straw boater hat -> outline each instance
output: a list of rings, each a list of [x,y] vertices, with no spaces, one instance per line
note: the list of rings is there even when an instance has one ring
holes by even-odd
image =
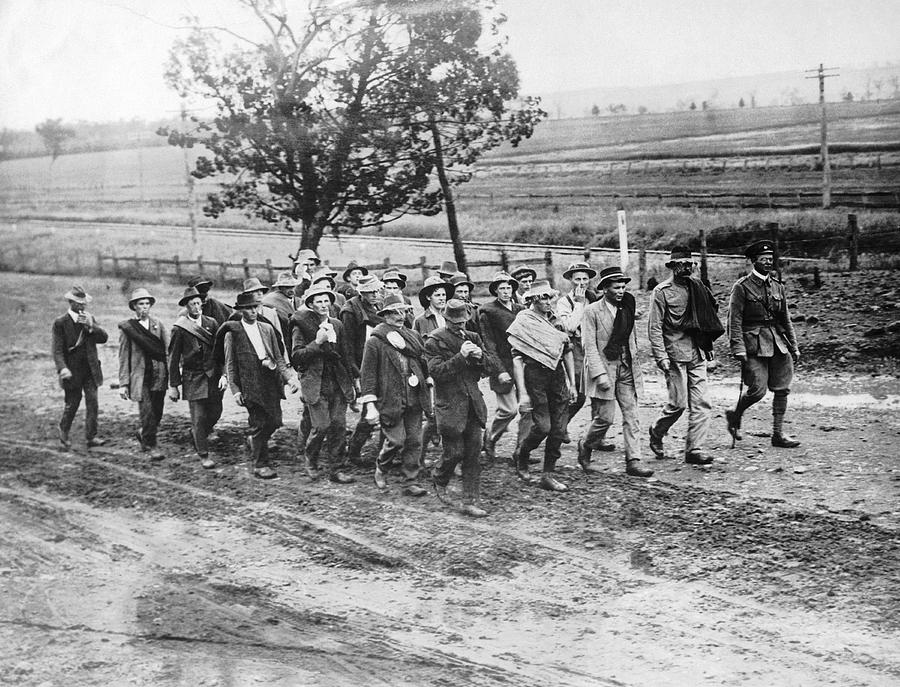
[[[768,240],[760,240],[749,245],[745,250],[746,257],[752,261],[761,255],[768,252],[774,254],[775,247],[773,242]]]
[[[272,283],[272,288],[279,288],[283,287],[288,288],[293,288],[302,283],[299,279],[295,278],[290,270],[279,272],[276,282]]]
[[[190,278],[187,283],[187,286],[192,287],[196,287],[199,291],[203,292],[203,289],[200,287],[206,286],[208,291],[213,283],[210,279],[203,275],[195,275]]]
[[[418,294],[418,299],[423,308],[429,307],[429,298],[433,292],[440,288],[444,289],[446,295],[448,299],[452,296],[453,286],[449,283],[445,281],[440,277],[435,276],[431,276],[426,279],[422,288]]]
[[[233,307],[238,310],[252,307],[261,304],[262,298],[260,292],[253,290],[255,291],[246,291],[240,292],[237,296],[236,301]]]
[[[444,317],[446,321],[454,323],[462,323],[470,320],[470,310],[468,304],[461,300],[453,298],[448,301],[444,312]]]
[[[185,306],[188,301],[194,298],[202,298],[202,294],[193,286],[189,286],[184,290],[183,295],[178,302],[178,306]]]
[[[508,283],[513,287],[513,292],[517,291],[519,284],[519,282],[506,272],[501,271],[494,274],[492,280],[489,284],[488,289],[491,294],[496,297],[497,293],[497,287],[503,283]]]
[[[571,280],[572,276],[577,272],[583,272],[587,274],[589,279],[592,279],[597,276],[597,272],[592,268],[588,262],[582,261],[571,263],[568,268],[563,274],[563,277],[568,280]]]
[[[387,312],[404,312],[412,309],[412,306],[406,303],[401,296],[395,294],[391,294],[386,296],[382,305],[377,314],[382,317]]]
[[[631,281],[630,277],[627,277],[622,271],[620,267],[613,266],[602,269],[600,275],[599,286],[602,287],[606,281],[622,281],[627,282]]]
[[[454,287],[461,285],[468,285],[471,292],[475,287],[474,283],[470,281],[465,273],[461,272],[458,272],[451,277],[450,282]]]
[[[155,304],[156,300],[145,287],[140,287],[133,290],[130,296],[128,304],[130,309],[135,310],[134,305],[136,301],[143,299],[149,299],[151,306]]]
[[[456,261],[443,261],[441,266],[437,270],[439,276],[443,277],[446,282],[450,277],[459,271]]]
[[[537,272],[532,268],[526,265],[518,267],[511,272],[512,277],[517,278],[526,274],[530,274],[533,280],[537,278]]]
[[[407,275],[400,272],[396,269],[391,268],[383,272],[381,278],[382,283],[390,281],[398,283],[401,288],[405,287],[407,280]]]
[[[66,293],[64,297],[66,300],[85,305],[89,303],[93,300],[80,285],[73,285]]]
[[[324,294],[328,296],[332,304],[334,304],[336,300],[336,295],[331,288],[323,284],[314,284],[303,296],[303,302],[309,308],[311,300],[316,296]]]
[[[269,291],[269,288],[262,284],[258,278],[255,277],[243,280],[243,286],[242,293],[259,292],[265,293]]]
[[[370,293],[379,291],[382,287],[381,281],[374,275],[367,274],[362,277],[357,285],[356,290],[360,293]]]
[[[348,264],[343,272],[342,277],[343,281],[349,282],[349,275],[353,270],[357,269],[361,271],[363,275],[368,275],[368,269],[359,264],[355,259]]]
[[[669,259],[665,264],[666,267],[670,267],[673,263],[681,261],[692,261],[692,254],[691,250],[688,246],[680,245],[676,245],[671,249]]]
[[[533,282],[529,290],[522,295],[526,299],[537,297],[543,295],[557,296],[559,292],[552,288],[548,280],[538,280]]]

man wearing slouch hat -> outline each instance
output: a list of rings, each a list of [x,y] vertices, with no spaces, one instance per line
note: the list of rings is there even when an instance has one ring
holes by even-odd
[[[149,313],[156,300],[145,287],[134,289],[129,300],[129,308],[134,311],[134,317],[119,323],[119,382],[122,398],[139,403],[140,428],[137,437],[142,450],[150,452],[151,460],[161,460],[166,456],[158,449],[157,434],[163,412],[168,379],[167,360],[168,334],[162,322]]]
[[[222,414],[222,399],[227,383],[224,377],[221,363],[215,359],[214,350],[215,335],[218,328],[216,321],[211,317],[202,314],[202,296],[195,287],[187,287],[178,303],[186,311],[173,323],[168,352],[169,386],[169,399],[176,403],[181,397],[189,403],[192,439],[203,468],[208,469],[215,467],[215,463],[209,456],[209,436]]]

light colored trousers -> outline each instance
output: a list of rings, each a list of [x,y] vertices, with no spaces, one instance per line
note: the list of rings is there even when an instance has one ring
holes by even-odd
[[[680,362],[670,361],[669,370],[666,374],[668,401],[663,410],[661,415],[652,426],[651,430],[656,437],[662,438],[687,409],[688,411],[688,428],[685,446],[685,453],[703,449],[706,442],[711,414],[711,405],[708,398],[707,379],[707,362],[696,348],[691,362]]]
[[[584,446],[594,449],[600,445],[615,420],[615,408],[617,403],[622,413],[623,434],[626,462],[641,461],[640,438],[640,422],[638,414],[638,401],[632,369],[620,363],[617,368],[614,391],[615,399],[590,398],[592,421],[585,431],[583,439]]]

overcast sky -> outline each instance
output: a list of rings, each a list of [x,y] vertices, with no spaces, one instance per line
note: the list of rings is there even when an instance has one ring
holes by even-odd
[[[538,0],[499,0],[508,18],[509,48],[520,68],[523,93],[542,95],[556,91],[619,86],[640,86],[814,68],[820,63],[844,68],[900,61],[900,0]],[[179,101],[162,83],[162,66],[177,30],[163,25],[177,25],[181,16],[192,13],[215,21],[234,22],[226,10],[229,0],[0,0],[0,127],[29,128],[49,117],[103,121],[134,117],[155,118],[173,114]]]

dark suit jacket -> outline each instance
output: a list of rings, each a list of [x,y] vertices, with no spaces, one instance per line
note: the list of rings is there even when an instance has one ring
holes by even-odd
[[[291,376],[278,347],[278,336],[273,326],[258,319],[260,335],[268,355],[276,364],[276,370],[268,370],[263,367],[240,321],[227,321],[218,331],[223,334],[225,354],[225,367],[231,394],[241,392],[246,403],[252,403],[261,407],[270,414],[280,414],[280,401],[284,396],[283,386],[289,382]]]
[[[186,401],[208,399],[210,385],[216,386],[222,373],[222,367],[214,358],[214,344],[207,345],[195,336],[178,326],[172,326],[168,353],[169,387],[182,386],[182,398]],[[201,315],[201,326],[214,340],[218,326],[214,318]]]
[[[390,427],[398,421],[404,409],[416,403],[427,413],[431,412],[430,392],[426,384],[428,373],[424,353],[420,359],[409,359],[374,334],[365,343],[363,361],[360,371],[360,402],[374,401],[381,417],[381,422]],[[382,324],[375,328],[377,332],[388,333],[393,329],[386,324]],[[409,387],[408,376],[413,373],[418,379],[417,387]],[[404,328],[406,334],[419,338],[420,345],[424,350],[424,345],[419,334]],[[409,369],[404,371],[404,359],[406,359]]]
[[[104,381],[96,346],[107,342],[109,334],[95,322],[91,333],[82,325],[75,324],[68,312],[54,321],[52,328],[52,347],[54,362],[58,372],[67,367],[73,376],[63,384],[69,388],[80,388],[89,375],[99,387]],[[83,331],[82,340],[78,347],[73,349]]]
[[[476,334],[464,330],[464,338],[444,327],[433,331],[426,341],[426,358],[429,372],[435,382],[435,411],[438,428],[441,433],[457,434],[464,430],[468,419],[470,403],[474,409],[480,425],[484,427],[486,423],[487,411],[478,383],[481,377],[499,373],[500,369],[499,361],[484,348],[481,338]],[[483,349],[482,359],[466,358],[459,352],[465,339],[471,341]]]
[[[345,334],[348,340],[348,347],[351,352],[350,362],[355,370],[359,370],[362,363],[363,353],[366,342],[366,327],[369,326],[373,328],[383,322],[383,318],[378,316],[374,308],[363,302],[360,296],[356,296],[347,300],[340,312],[340,319],[343,325]]]
[[[351,356],[341,322],[334,318],[329,318],[337,336],[337,342],[316,343],[315,339],[320,325],[320,316],[311,310],[305,309],[295,313],[290,322],[292,337],[291,363],[299,374],[303,400],[309,403],[316,403],[320,399],[323,368],[326,360],[332,366],[339,387],[348,403],[353,397],[353,376],[347,363]]]
[[[498,298],[480,306],[479,318],[480,322],[480,331],[483,338],[486,350],[498,359],[503,369],[496,373],[491,375],[491,388],[496,391],[497,387],[497,376],[500,371],[504,371],[512,375],[513,369],[511,348],[508,341],[506,332],[518,312],[523,310],[523,306],[513,302],[511,310],[500,304]]]

